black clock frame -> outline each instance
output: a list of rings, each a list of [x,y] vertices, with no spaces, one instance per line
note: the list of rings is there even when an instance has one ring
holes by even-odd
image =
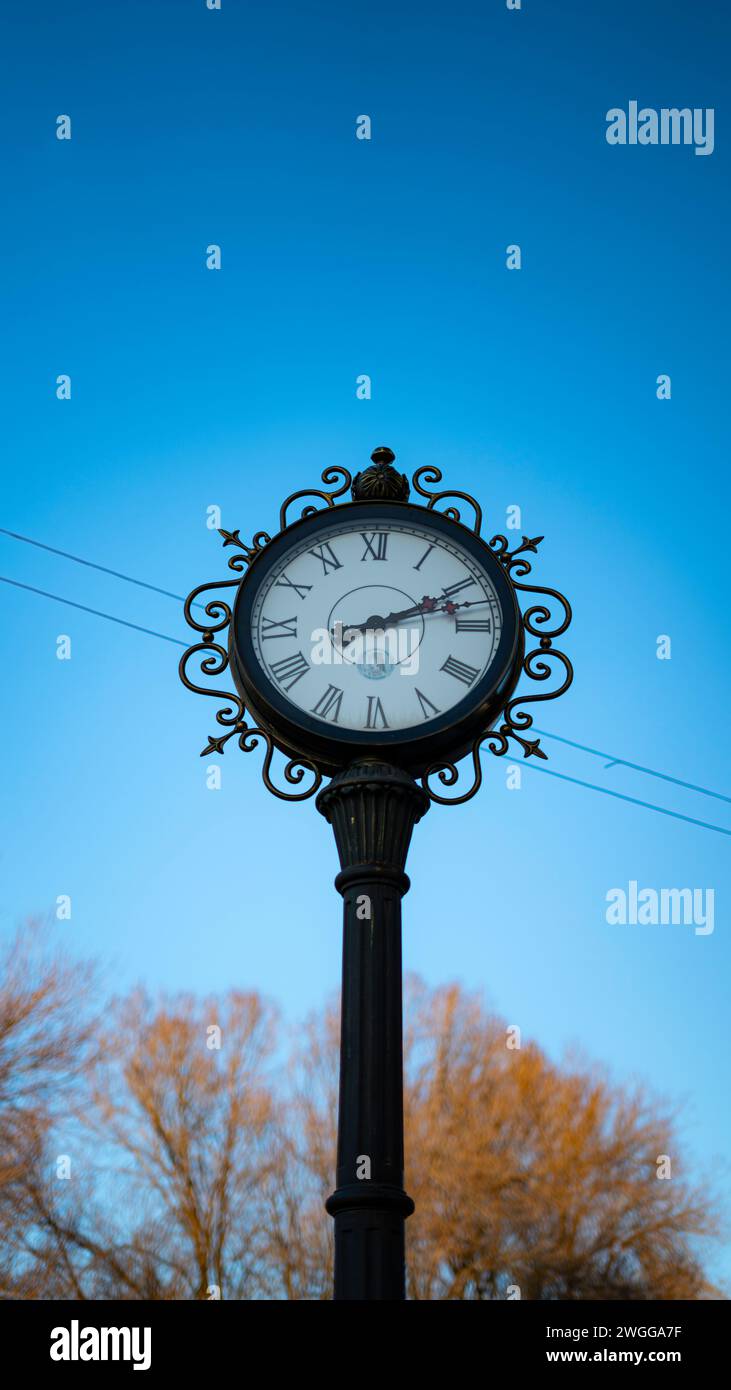
[[[217,729],[199,755],[222,754],[231,739],[246,753],[264,745],[262,778],[270,793],[287,801],[303,801],[317,795],[327,775],[338,775],[352,758],[391,765],[417,776],[430,801],[451,806],[470,800],[482,786],[482,748],[499,758],[512,749],[524,758],[546,759],[529,707],[560,697],[570,686],[574,675],[569,657],[554,645],[571,623],[571,605],[562,593],[544,584],[525,582],[543,537],[523,537],[513,549],[503,534],[481,539],[482,507],[472,495],[457,489],[431,490],[442,481],[441,471],[430,464],[418,468],[410,481],[393,467],[394,452],[381,446],[372,453],[372,466],[353,477],[342,465],[330,465],[321,473],[323,488],[303,487],[286,498],[279,511],[279,532],[256,531],[250,544],[241,539],[240,531],[219,530],[225,547],[236,548],[227,565],[236,577],[199,584],[185,600],[185,619],[198,635],[179,661],[180,678],[189,690],[223,701],[215,715]],[[420,731],[329,731],[294,709],[255,660],[246,617],[261,578],[299,534],[316,535],[355,506],[360,518],[418,517],[418,524],[460,541],[491,575],[503,610],[503,631],[498,651],[483,679],[442,720],[431,721]],[[472,528],[462,524],[460,510],[446,499],[465,501],[475,515]],[[223,690],[207,683],[230,670],[236,690]],[[514,688],[522,675],[540,687],[532,693]],[[466,790],[453,791],[471,764],[472,781]],[[290,522],[289,513],[302,499],[315,497],[300,509],[298,518]],[[274,753],[285,756],[284,766],[273,776]],[[189,669],[195,663],[206,683],[191,679]],[[426,503],[409,502],[411,487]],[[353,501],[339,501],[349,492]]]
[[[524,651],[520,610],[503,566],[483,540],[467,527],[442,514],[406,502],[365,500],[341,504],[336,511],[326,510],[299,519],[282,530],[253,559],[237,593],[230,627],[229,665],[237,687],[257,723],[268,729],[276,747],[287,757],[304,757],[329,776],[361,757],[381,758],[419,777],[438,758],[462,758],[479,731],[491,728],[508,700],[520,673]],[[412,729],[361,731],[333,725],[325,728],[321,721],[296,708],[265,671],[256,656],[251,635],[251,615],[261,585],[293,545],[304,539],[316,541],[320,533],[336,526],[348,527],[349,522],[372,530],[389,522],[410,522],[443,538],[458,541],[486,572],[495,589],[502,613],[502,628],[497,650],[486,672],[456,705],[444,714]]]

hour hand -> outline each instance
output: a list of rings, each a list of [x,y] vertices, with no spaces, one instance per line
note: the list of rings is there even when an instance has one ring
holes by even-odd
[[[377,615],[371,615],[364,623],[356,624],[347,624],[343,623],[340,625],[341,641],[345,643],[352,641],[355,635],[364,632],[382,630],[405,618],[431,611],[436,608],[437,600],[425,596],[419,604],[397,612],[393,612],[384,617]]]

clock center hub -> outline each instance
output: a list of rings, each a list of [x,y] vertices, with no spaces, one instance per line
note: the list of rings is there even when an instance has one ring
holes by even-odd
[[[383,679],[405,663],[411,663],[423,637],[424,631],[423,616],[416,614],[404,619],[389,621],[391,615],[419,605],[413,596],[395,586],[370,584],[349,590],[338,599],[329,612],[328,630],[336,657],[349,663],[367,680]]]

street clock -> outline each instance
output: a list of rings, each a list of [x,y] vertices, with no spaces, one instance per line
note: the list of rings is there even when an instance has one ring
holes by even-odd
[[[335,884],[343,899],[342,1003],[336,1187],[325,1204],[334,1221],[334,1299],[339,1300],[402,1300],[405,1296],[405,1222],[415,1205],[404,1189],[401,900],[410,885],[405,868],[413,828],[434,802],[451,805],[470,800],[482,783],[481,751],[546,758],[533,727],[532,705],[561,695],[573,680],[570,659],[553,645],[572,619],[569,603],[557,590],[524,582],[542,538],[525,536],[511,549],[505,535],[483,538],[481,505],[466,492],[429,490],[441,481],[440,469],[421,466],[409,481],[395,469],[393,451],[381,446],[355,479],[340,465],[324,469],[321,489],[299,489],[281,505],[278,533],[257,532],[248,544],[237,531],[220,531],[234,577],[198,586],[185,601],[186,620],[199,636],[180,661],[180,677],[188,688],[217,699],[216,726],[200,756],[223,753],[231,739],[247,754],[263,745],[263,781],[272,794],[297,802],[316,795],[316,807],[332,826],[341,864]],[[451,794],[467,756],[473,777],[466,791]],[[229,670],[235,689],[227,692],[214,683]],[[523,676],[539,685],[531,694],[521,688]],[[465,522],[455,500],[471,509]],[[255,849],[245,871],[256,873]],[[193,681],[188,670],[195,662],[200,674]]]

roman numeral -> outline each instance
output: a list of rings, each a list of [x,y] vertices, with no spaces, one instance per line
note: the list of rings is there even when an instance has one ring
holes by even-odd
[[[285,637],[290,636],[296,639],[297,633],[297,617],[285,620],[271,620],[262,616],[262,641],[271,638]]]
[[[468,577],[449,586],[443,589],[444,597],[451,598],[456,594],[476,583],[475,578]]]
[[[321,561],[323,565],[324,574],[327,575],[330,569],[334,570],[342,567],[330,545],[327,542],[307,552]]]
[[[456,632],[466,631],[471,632],[485,632],[490,633],[492,629],[491,618],[468,618],[456,617]]]
[[[419,700],[424,718],[428,719],[441,712],[417,687],[415,692]]]
[[[306,659],[300,651],[295,655],[289,656],[271,664],[270,669],[272,674],[285,691],[289,691],[296,682],[309,671],[310,667]]]
[[[379,727],[384,729],[389,727],[382,706],[381,700],[374,696],[367,697],[368,705],[366,728],[375,729]],[[377,723],[380,718],[381,724]]]
[[[329,718],[337,724],[344,691],[330,684],[311,711],[313,713],[325,718]]]
[[[448,673],[458,680],[468,686],[472,684],[479,673],[478,669],[472,667],[450,655],[440,669]]]
[[[276,581],[275,587],[287,587],[295,591],[299,598],[304,598],[306,592],[311,591],[312,585],[304,585],[295,583],[284,573],[281,578]]]
[[[421,566],[425,560],[434,548],[434,545],[429,545],[429,546],[422,556],[418,563],[412,567],[416,570],[420,570]]]
[[[370,557],[376,560],[384,561],[388,558],[386,554],[389,532],[375,532],[368,535],[361,533],[362,538],[365,543],[366,548],[360,560],[363,561]]]

